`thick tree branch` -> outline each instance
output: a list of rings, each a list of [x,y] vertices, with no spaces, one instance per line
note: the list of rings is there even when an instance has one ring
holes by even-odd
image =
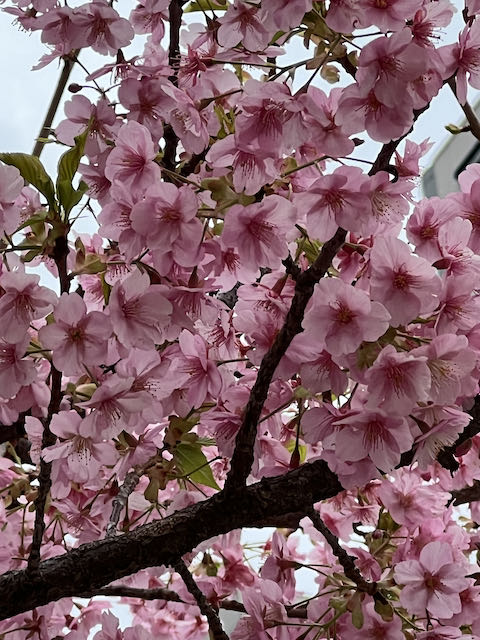
[[[211,640],[229,640],[229,639],[223,628],[217,613],[212,606],[207,600],[204,594],[198,586],[188,568],[182,559],[179,559],[174,566],[175,571],[181,576],[188,590],[195,599],[202,614],[207,618],[209,626]]]
[[[282,476],[265,479],[251,486],[234,489],[229,493],[222,491],[207,500],[193,505],[159,521],[144,525],[127,534],[82,545],[65,554],[41,562],[36,572],[13,571],[0,576],[0,620],[62,598],[89,593],[97,593],[98,589],[114,581],[148,567],[174,564],[178,558],[190,551],[203,541],[218,535],[243,527],[263,527],[267,518],[271,523],[276,516],[300,512],[307,513],[313,503],[333,497],[343,490],[335,474],[331,472],[325,462],[320,460],[302,466]]]
[[[453,504],[456,506],[472,502],[480,501],[480,481],[475,480],[472,486],[467,486],[461,489],[457,490],[451,491],[452,498],[454,498]]]

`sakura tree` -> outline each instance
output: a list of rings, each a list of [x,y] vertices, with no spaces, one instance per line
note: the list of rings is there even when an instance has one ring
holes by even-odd
[[[233,640],[480,639],[480,507],[480,164],[471,164],[459,177],[461,191],[443,198],[418,199],[421,159],[432,143],[415,143],[409,136],[444,84],[451,87],[469,124],[452,132],[480,137],[480,124],[467,100],[467,87],[480,88],[480,1],[467,0],[462,12],[464,27],[453,42],[443,37],[456,9],[449,0],[145,0],[122,15],[111,2],[96,0],[74,6],[52,0],[23,1],[4,7],[26,31],[38,31],[48,50],[36,67],[63,61],[63,83],[74,64],[85,70],[85,84],[71,83],[62,121],[53,129],[51,112],[32,155],[6,150],[0,154],[0,523],[1,529],[0,638],[143,640],[148,638]],[[38,156],[46,143],[59,146],[57,175],[49,175]],[[105,57],[102,68],[87,68],[78,55],[89,48]],[[224,611],[238,612],[234,629],[226,631]],[[78,221],[88,215],[91,234],[78,233]],[[246,529],[262,529],[263,541],[255,545]]]

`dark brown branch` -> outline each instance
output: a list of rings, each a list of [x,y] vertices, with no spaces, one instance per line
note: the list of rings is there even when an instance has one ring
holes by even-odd
[[[206,616],[209,626],[211,640],[230,640],[223,629],[222,625],[217,613],[211,604],[207,601],[206,597],[197,584],[188,568],[181,558],[174,565],[174,569],[182,578],[188,590],[195,599],[202,614]]]
[[[180,32],[183,12],[181,0],[171,0],[169,7],[169,63],[172,70],[172,75],[168,78],[176,87],[178,83],[178,72],[180,64]],[[176,165],[176,155],[179,139],[170,125],[166,125],[164,131],[164,137],[165,143],[162,163],[165,168],[174,172]]]
[[[35,500],[35,520],[30,553],[28,560],[27,570],[29,574],[37,572],[40,560],[40,550],[45,529],[44,515],[46,502],[51,486],[51,463],[47,463],[41,458],[38,478],[39,484],[37,496]],[[62,374],[51,364],[51,395],[47,413],[44,423],[44,430],[42,436],[42,449],[55,444],[56,436],[50,431],[50,425],[53,415],[59,412],[62,396]],[[57,237],[54,247],[53,255],[58,271],[60,282],[60,293],[68,293],[70,284],[67,267],[67,258],[69,251],[66,235],[69,231],[65,228],[65,235]]]
[[[232,457],[230,470],[225,483],[225,490],[230,491],[246,482],[253,463],[253,452],[259,418],[268,393],[269,386],[275,371],[281,359],[287,350],[294,337],[302,331],[302,323],[306,306],[313,293],[314,285],[324,276],[337,252],[345,241],[346,231],[339,228],[333,237],[324,244],[318,257],[309,269],[298,275],[293,299],[284,324],[277,336],[274,343],[262,360],[260,367],[245,410],[241,427],[237,435],[235,449]]]
[[[349,555],[341,546],[336,536],[330,531],[321,518],[317,511],[312,508],[308,515],[315,527],[324,537],[330,546],[334,554],[343,568],[346,576],[356,585],[359,591],[372,595],[377,594],[377,584],[366,581],[361,574],[355,564],[355,557]]]
[[[61,73],[53,96],[33,150],[32,155],[39,158],[45,145],[44,139],[48,138],[50,133],[54,117],[58,109],[59,104],[70,75],[80,50],[75,50],[72,55],[63,57],[64,65]]]
[[[162,600],[176,602],[187,605],[192,604],[183,600],[178,593],[172,590],[164,588],[159,588],[145,589],[119,585],[115,586],[109,586],[99,589],[94,593],[81,594],[88,599],[93,596],[122,597],[136,598],[146,600]],[[245,607],[242,603],[235,600],[225,598],[218,602],[219,609],[234,611],[241,613],[247,613]],[[307,611],[306,606],[286,605],[287,617],[307,619]]]
[[[223,491],[202,502],[194,504],[161,520],[141,526],[126,534],[81,545],[65,554],[41,562],[36,572],[12,571],[0,576],[0,620],[59,599],[87,593],[95,594],[103,586],[147,567],[174,564],[178,558],[189,552],[206,539],[243,527],[263,527],[266,520],[272,523],[277,515],[280,519],[286,514],[307,512],[315,502],[333,497],[343,490],[335,474],[330,471],[324,461],[319,460],[302,466],[282,476],[264,479],[253,485],[232,490],[229,494]]]
[[[456,506],[467,503],[471,502],[475,502],[480,500],[480,481],[475,480],[472,486],[468,486],[458,490],[451,491],[452,498],[454,498],[453,504]]]

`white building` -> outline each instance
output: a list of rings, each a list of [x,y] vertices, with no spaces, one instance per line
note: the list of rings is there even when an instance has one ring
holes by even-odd
[[[465,132],[450,136],[437,155],[432,165],[425,172],[422,181],[422,186],[423,192],[426,197],[437,196],[443,197],[449,193],[459,191],[458,176],[469,164],[476,162],[480,162],[480,143],[470,132]],[[475,108],[476,113],[480,115],[480,103],[478,103]],[[466,121],[459,125],[461,127],[466,126]]]

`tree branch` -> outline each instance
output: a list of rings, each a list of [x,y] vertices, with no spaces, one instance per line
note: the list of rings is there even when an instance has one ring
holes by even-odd
[[[12,571],[0,576],[0,620],[59,599],[89,593],[97,593],[98,589],[114,581],[148,567],[174,564],[178,558],[189,552],[206,539],[243,527],[263,527],[266,519],[271,523],[276,516],[301,512],[307,513],[313,503],[333,497],[343,490],[335,474],[330,471],[324,461],[320,460],[306,464],[282,476],[266,478],[251,486],[234,489],[229,493],[222,491],[207,500],[194,504],[161,520],[141,526],[126,534],[81,545],[65,554],[41,562],[36,572]]]
[[[468,102],[465,102],[465,104],[458,103],[463,111],[469,125],[469,129],[476,139],[480,141],[480,122],[477,117],[474,111]],[[455,80],[454,75],[446,81],[452,91],[454,95],[458,100],[456,89]]]
[[[51,486],[51,469],[52,463],[47,462],[40,457],[40,468],[38,478],[39,484],[37,496],[35,500],[35,520],[31,548],[27,568],[29,574],[36,572],[40,561],[40,549],[45,529],[44,515],[46,502]],[[42,436],[42,449],[55,444],[57,436],[51,432],[50,426],[53,415],[59,412],[62,396],[62,374],[51,364],[51,395],[47,413],[44,423],[44,428]],[[70,284],[67,267],[67,258],[69,251],[67,240],[68,229],[65,229],[65,234],[56,238],[53,252],[53,256],[59,275],[61,293],[68,293]]]
[[[355,557],[349,555],[341,546],[337,538],[327,527],[316,510],[312,508],[309,512],[308,516],[317,530],[322,534],[332,549],[333,552],[339,561],[345,572],[345,576],[357,585],[358,590],[373,596],[377,593],[377,584],[366,581],[361,574],[355,564]]]
[[[314,286],[325,274],[338,250],[345,241],[346,231],[339,228],[333,237],[324,244],[318,257],[309,269],[298,275],[296,283],[294,296],[283,326],[277,336],[273,345],[263,358],[245,410],[241,427],[237,435],[235,448],[231,461],[231,466],[225,482],[225,488],[227,492],[245,483],[253,463],[253,452],[257,431],[257,424],[268,393],[269,387],[274,373],[281,359],[287,350],[295,335],[301,332],[305,309],[313,293]]]
[[[136,468],[128,473],[127,474],[124,481],[117,494],[113,500],[111,516],[106,528],[106,538],[114,537],[117,533],[117,527],[121,513],[127,504],[128,498],[135,489],[144,471],[142,466],[141,468]]]
[[[173,71],[172,75],[168,78],[176,87],[178,83],[178,73],[180,62],[180,31],[183,13],[182,6],[182,0],[171,0],[169,7],[169,34],[170,38],[169,45],[169,64]],[[165,168],[174,172],[176,165],[176,152],[179,139],[176,135],[171,125],[166,125],[164,131],[164,136],[165,144],[162,163]]]
[[[34,146],[32,153],[32,155],[39,158],[45,145],[44,139],[48,137],[50,133],[53,121],[66,85],[80,50],[77,50],[68,56],[63,56],[64,65],[58,81],[43,123]]]
[[[204,594],[198,586],[184,561],[180,558],[174,565],[174,569],[182,578],[188,590],[195,599],[202,614],[206,616],[209,626],[211,640],[230,640],[224,631],[222,625],[218,616],[212,605],[208,602]]]

